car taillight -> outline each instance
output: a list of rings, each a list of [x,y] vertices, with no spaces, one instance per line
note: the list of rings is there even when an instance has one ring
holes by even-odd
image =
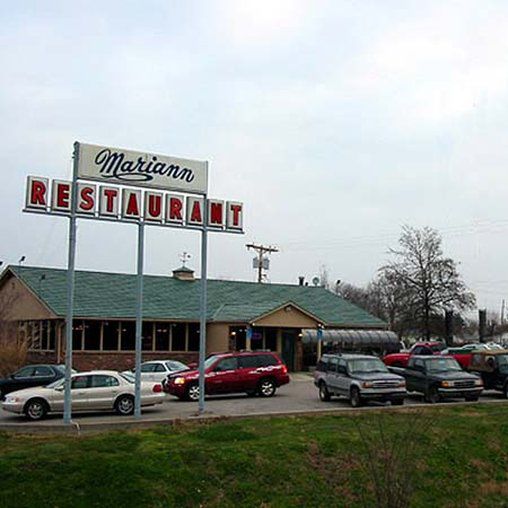
[[[164,390],[162,390],[162,385],[160,384],[155,384],[153,387],[152,391],[155,393],[160,393]]]
[[[283,363],[282,368],[282,372],[283,374],[287,374],[288,370],[286,366]]]

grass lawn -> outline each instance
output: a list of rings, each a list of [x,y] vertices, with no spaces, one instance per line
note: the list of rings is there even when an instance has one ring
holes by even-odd
[[[388,413],[369,412],[355,417],[351,415],[225,421],[207,424],[192,424],[138,431],[113,432],[77,437],[46,435],[31,436],[0,434],[0,507],[160,507],[208,506],[212,507],[247,506],[376,506],[374,496],[388,484],[404,489],[412,485],[411,506],[508,507],[508,404],[485,404],[465,407],[444,407],[416,412]]]

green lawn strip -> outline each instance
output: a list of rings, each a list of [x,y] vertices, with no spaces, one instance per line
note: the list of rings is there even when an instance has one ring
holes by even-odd
[[[208,506],[212,507],[247,506],[373,506],[375,475],[382,485],[413,474],[415,489],[412,506],[506,506],[508,502],[508,404],[493,404],[463,407],[449,407],[385,414],[370,412],[357,416],[287,417],[185,424],[138,431],[112,432],[91,435],[75,436],[0,434],[0,507],[47,506],[51,507],[86,506]],[[392,469],[392,465],[402,460],[402,467]],[[374,454],[369,463],[365,457]]]

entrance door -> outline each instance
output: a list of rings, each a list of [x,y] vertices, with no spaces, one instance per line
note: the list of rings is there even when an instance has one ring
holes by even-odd
[[[298,339],[299,330],[295,329],[285,330],[283,329],[281,334],[282,344],[282,349],[281,353],[282,359],[290,371],[294,371],[295,365],[295,346]]]

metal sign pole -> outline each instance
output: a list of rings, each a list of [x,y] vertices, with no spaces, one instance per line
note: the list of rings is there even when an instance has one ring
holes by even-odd
[[[208,213],[208,200],[206,194],[203,200],[203,223],[201,245],[201,284],[200,307],[200,332],[199,355],[199,407],[198,414],[203,414],[205,410],[205,367],[204,367],[206,347],[207,294],[207,235]]]
[[[79,159],[79,143],[74,142],[73,165],[73,171],[71,191],[71,213],[69,221],[68,255],[67,278],[67,302],[66,325],[65,373],[64,386],[64,423],[70,424],[72,417],[71,386],[72,362],[72,351],[74,298],[75,266],[76,236],[76,212],[77,190],[77,174]]]
[[[136,308],[136,326],[135,349],[135,407],[134,414],[136,418],[141,418],[141,367],[142,345],[142,325],[143,303],[143,275],[144,253],[144,222],[140,221],[138,225],[138,241],[137,264],[137,285]]]

